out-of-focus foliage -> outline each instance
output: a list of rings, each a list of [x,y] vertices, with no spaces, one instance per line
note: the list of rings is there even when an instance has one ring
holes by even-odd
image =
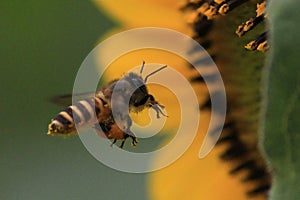
[[[300,89],[299,80],[300,76],[299,65],[300,41],[299,39],[300,31],[300,14],[298,10],[299,6],[299,1],[295,0],[289,0],[287,1],[271,1],[269,11],[271,22],[271,54],[265,70],[266,75],[265,86],[265,109],[264,118],[262,122],[262,127],[263,139],[262,143],[270,163],[271,170],[274,174],[273,181],[273,186],[270,195],[270,200],[280,200],[285,199],[294,200],[299,198],[300,194],[299,186],[300,182],[299,169],[300,171],[300,150],[299,146],[300,140],[299,118],[300,108],[299,104],[300,96]]]

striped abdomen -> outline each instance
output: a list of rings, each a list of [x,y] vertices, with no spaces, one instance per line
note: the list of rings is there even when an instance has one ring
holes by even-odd
[[[92,97],[92,98],[80,101],[60,112],[51,122],[48,127],[48,135],[63,135],[76,134],[76,127],[79,128],[95,124],[102,121],[110,116],[110,110],[109,106],[106,101],[99,97]]]

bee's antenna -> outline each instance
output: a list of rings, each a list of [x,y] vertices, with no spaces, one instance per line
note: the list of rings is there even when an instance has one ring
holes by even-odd
[[[144,82],[145,83],[146,83],[148,78],[152,75],[162,70],[168,66],[166,65],[152,72],[145,77]]]
[[[143,59],[142,65],[140,71],[140,76],[142,76],[143,68],[144,70],[145,61]]]

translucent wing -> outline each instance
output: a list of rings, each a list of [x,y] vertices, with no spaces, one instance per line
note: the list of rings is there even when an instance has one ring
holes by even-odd
[[[49,99],[50,101],[51,102],[58,105],[66,107],[72,104],[72,99],[73,97],[75,101],[79,101],[85,99],[90,98],[95,96],[95,93],[93,92],[83,92],[85,93],[71,94],[60,95],[52,97]]]

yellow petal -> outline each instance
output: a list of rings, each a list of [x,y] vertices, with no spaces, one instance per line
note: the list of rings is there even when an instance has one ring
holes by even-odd
[[[185,33],[191,33],[191,31],[186,24],[183,17],[181,12],[179,10],[179,5],[178,1],[174,1],[170,0],[165,1],[153,0],[155,1],[147,0],[140,1],[136,0],[125,0],[127,1],[117,0],[112,1],[106,0],[107,1],[99,0],[94,0],[94,3],[99,6],[100,9],[106,11],[108,15],[112,17],[124,27],[128,28],[132,28],[150,26],[161,27],[173,29]]]
[[[203,137],[208,127],[201,126],[192,145],[184,154],[184,155],[171,165],[163,169],[150,174],[149,177],[149,192],[151,199],[159,200],[172,199],[182,199],[197,200],[201,199],[218,200],[244,200],[249,199],[245,191],[249,190],[249,188],[253,188],[256,185],[243,183],[241,181],[241,176],[245,176],[247,174],[241,174],[237,176],[228,175],[228,171],[233,167],[227,163],[221,162],[219,155],[225,150],[225,146],[221,146],[215,147],[209,155],[203,159],[198,159],[199,147],[202,145]],[[200,123],[205,126],[210,122],[207,121],[208,117],[208,113],[204,113]],[[264,195],[251,198],[253,200],[261,200],[265,199]],[[171,155],[161,155],[159,159],[163,159]]]

